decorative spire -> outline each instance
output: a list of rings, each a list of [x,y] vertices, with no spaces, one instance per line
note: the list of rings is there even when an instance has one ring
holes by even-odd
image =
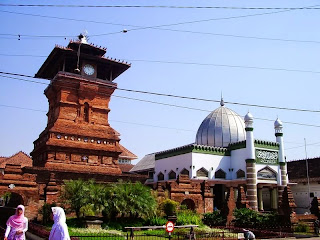
[[[283,126],[282,121],[277,117],[276,122],[275,120],[274,125],[276,136],[278,136],[276,135],[282,136],[283,132],[282,134]]]
[[[224,101],[221,93],[221,98],[220,105],[223,106],[224,106]]]
[[[248,113],[246,114],[244,118],[245,126],[246,131],[252,131],[253,129],[253,118],[252,114],[248,111]]]
[[[78,36],[79,39],[82,44],[88,44],[88,38],[89,40],[88,35],[88,34],[87,30],[84,30],[82,34],[81,32]]]

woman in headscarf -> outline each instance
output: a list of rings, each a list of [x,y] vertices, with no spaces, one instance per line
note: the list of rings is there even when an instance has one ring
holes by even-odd
[[[66,218],[64,210],[60,207],[52,207],[52,210],[54,223],[51,230],[49,238],[49,240],[70,240],[70,236],[69,235],[67,226],[66,222]]]
[[[24,215],[24,213],[25,209],[23,205],[18,205],[16,209],[15,215],[12,215],[8,220],[6,224],[7,226],[5,234],[4,240],[25,240],[25,233],[28,229],[28,220]]]

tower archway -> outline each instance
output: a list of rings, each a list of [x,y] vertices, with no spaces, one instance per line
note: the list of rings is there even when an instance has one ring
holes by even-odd
[[[185,205],[186,206],[188,210],[193,210],[191,211],[195,210],[195,204],[193,200],[191,199],[186,199],[182,201],[181,204],[181,205]]]
[[[5,204],[5,206],[10,207],[14,207],[14,208],[21,204],[25,206],[23,198],[20,194],[13,192],[12,192],[8,200]]]

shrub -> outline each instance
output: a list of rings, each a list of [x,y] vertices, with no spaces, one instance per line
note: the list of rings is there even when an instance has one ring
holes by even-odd
[[[234,211],[235,221],[235,225],[238,226],[255,227],[276,226],[280,224],[281,220],[280,216],[276,213],[265,213],[263,214],[253,210],[245,208],[240,208],[242,209],[235,209]]]
[[[167,216],[171,216],[175,214],[176,214],[176,210],[178,205],[179,205],[179,203],[170,199],[165,199],[160,205],[160,206],[163,211]]]
[[[258,212],[250,209],[244,208],[240,208],[242,209],[235,209],[234,211],[235,221],[235,225],[238,226],[257,226],[261,221],[261,219]]]
[[[39,209],[39,213],[42,214],[43,218],[42,216],[42,224],[45,225],[49,224],[51,225],[53,221],[50,217],[52,212],[51,208],[56,206],[56,203],[52,203],[50,204],[44,203],[44,205]]]
[[[179,225],[192,225],[190,224],[198,225],[202,225],[202,223],[200,215],[193,211],[189,210],[182,210],[177,213],[177,219],[176,224]]]
[[[298,232],[309,232],[310,228],[309,230],[309,226],[304,223],[300,223],[295,227],[295,231]]]
[[[220,211],[215,211],[211,213],[207,213],[203,214],[203,218],[202,220],[205,225],[212,226],[221,226],[226,224],[226,218],[223,216],[222,215]]]
[[[123,231],[125,227],[139,227],[144,225],[145,223],[145,221],[143,219],[139,218],[118,218],[115,220],[111,220],[105,224],[103,224],[103,228],[106,229],[112,229],[119,230]]]
[[[167,219],[162,217],[161,217],[156,216],[152,217],[146,220],[146,225],[153,226],[161,226],[165,225],[168,220]]]

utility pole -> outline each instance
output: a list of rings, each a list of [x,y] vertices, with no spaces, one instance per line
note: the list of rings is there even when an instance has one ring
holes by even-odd
[[[304,138],[305,147],[306,163],[306,171],[307,177],[308,191],[308,195],[309,209],[309,211],[311,206],[310,195],[310,183],[309,178],[308,163],[307,149],[306,146],[306,138]]]

